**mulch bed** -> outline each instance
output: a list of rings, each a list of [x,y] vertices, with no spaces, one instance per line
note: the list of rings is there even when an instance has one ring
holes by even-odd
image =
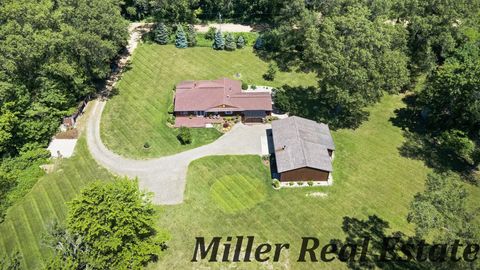
[[[58,139],[77,139],[79,134],[77,129],[71,129],[64,132],[59,132],[61,133],[56,134],[55,138]]]

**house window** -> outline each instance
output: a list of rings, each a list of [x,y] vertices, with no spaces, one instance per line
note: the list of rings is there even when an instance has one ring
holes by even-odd
[[[227,115],[231,115],[234,113],[231,111],[225,111],[225,114]]]
[[[186,111],[182,111],[181,110],[180,115],[185,115],[183,116],[188,115],[188,112]]]
[[[203,111],[197,111],[195,112],[196,116],[201,117],[205,115],[205,112]]]

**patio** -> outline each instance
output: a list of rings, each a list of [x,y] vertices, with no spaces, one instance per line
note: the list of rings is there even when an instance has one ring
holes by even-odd
[[[193,116],[195,117],[176,117],[175,122],[175,127],[179,127],[183,126],[190,127],[197,127],[199,128],[206,127],[207,124],[211,124],[222,123],[224,122],[223,118],[217,118],[199,117]]]

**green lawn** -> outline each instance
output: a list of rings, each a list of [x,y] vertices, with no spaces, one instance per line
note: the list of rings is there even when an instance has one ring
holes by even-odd
[[[66,203],[75,197],[82,187],[91,181],[99,179],[104,180],[109,180],[114,179],[112,175],[98,165],[91,157],[88,151],[85,138],[81,138],[78,143],[76,148],[74,157],[62,161],[56,171],[41,178],[27,195],[8,210],[6,220],[0,224],[0,259],[6,253],[10,253],[15,250],[20,252],[22,259],[21,263],[22,269],[37,269],[41,267],[43,260],[51,255],[51,250],[40,243],[41,239],[45,232],[47,227],[55,220],[64,221],[66,214]]]
[[[242,79],[250,84],[280,86],[284,84],[297,85],[314,85],[316,81],[314,74],[309,74],[290,72],[279,72],[274,82],[265,81],[262,77],[268,67],[268,63],[261,60],[254,54],[251,48],[247,48],[233,52],[219,51],[203,47],[183,49],[177,49],[172,45],[141,44],[135,51],[132,61],[132,69],[125,74],[118,84],[119,94],[111,99],[107,104],[103,115],[101,133],[103,142],[115,152],[128,157],[143,158],[167,155],[193,148],[213,141],[221,135],[214,129],[192,129],[193,143],[185,146],[180,144],[176,137],[176,130],[167,127],[166,122],[168,108],[172,102],[173,96],[172,88],[179,82],[185,80],[217,79],[221,77],[235,78],[235,73],[240,73]],[[152,145],[148,151],[143,148],[145,141]]]
[[[218,236],[255,235],[259,241],[268,241],[272,243],[291,243],[290,257],[285,256],[281,262],[273,265],[273,269],[309,269],[314,265],[306,263],[295,264],[301,236],[315,236],[320,238],[323,244],[333,238],[345,239],[341,228],[343,216],[362,218],[375,214],[389,222],[392,229],[412,233],[412,226],[405,222],[409,204],[414,194],[422,189],[428,169],[421,162],[404,158],[399,155],[397,147],[401,145],[404,140],[400,129],[393,126],[388,119],[394,115],[392,111],[402,105],[401,96],[387,96],[378,104],[372,108],[370,119],[357,130],[342,130],[333,133],[337,149],[334,165],[334,184],[330,187],[273,190],[270,185],[268,168],[262,164],[260,157],[246,156],[207,157],[193,162],[189,168],[185,198],[185,203],[177,206],[166,207],[160,223],[169,230],[172,236],[169,250],[159,263],[150,266],[151,269],[198,269],[204,267],[220,268],[228,265],[217,263],[189,263],[193,255],[195,236]],[[238,269],[257,269],[259,264],[236,264]],[[343,265],[337,263],[322,264],[325,269],[340,269]],[[324,192],[328,197],[306,197],[313,192]],[[268,263],[261,268],[269,268]]]

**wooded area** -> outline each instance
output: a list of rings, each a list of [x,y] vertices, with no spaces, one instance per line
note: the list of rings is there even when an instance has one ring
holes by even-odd
[[[176,24],[175,43],[177,48],[187,49],[197,44],[196,35],[190,24],[215,20],[243,23],[264,23],[269,26],[260,32],[254,46],[256,54],[263,60],[271,62],[273,78],[277,68],[283,71],[291,69],[314,73],[318,82],[316,87],[284,86],[276,90],[275,103],[278,108],[291,114],[327,123],[334,129],[357,128],[369,117],[367,108],[380,101],[383,95],[406,93],[405,108],[398,109],[392,123],[404,130],[406,141],[399,151],[405,157],[420,159],[436,171],[427,178],[426,191],[417,195],[412,203],[408,221],[416,225],[416,236],[440,240],[461,239],[467,241],[478,238],[478,231],[471,225],[478,212],[466,208],[466,194],[462,181],[478,186],[480,179],[480,0],[445,1],[373,0],[345,0],[335,1],[313,0],[256,0],[124,0],[2,0],[0,11],[0,218],[13,201],[27,191],[43,172],[38,167],[49,158],[45,148],[64,116],[71,114],[79,101],[94,95],[111,72],[115,58],[126,48],[128,21],[145,20],[156,22],[154,41],[162,45],[169,42],[168,28]],[[246,44],[228,33],[225,39],[219,31],[212,37],[216,49],[234,50]],[[134,263],[141,266],[153,258],[153,252],[145,251],[147,258]],[[71,217],[71,228],[78,226]],[[17,194],[11,192],[16,188],[21,189]],[[470,264],[455,267],[476,267]]]

